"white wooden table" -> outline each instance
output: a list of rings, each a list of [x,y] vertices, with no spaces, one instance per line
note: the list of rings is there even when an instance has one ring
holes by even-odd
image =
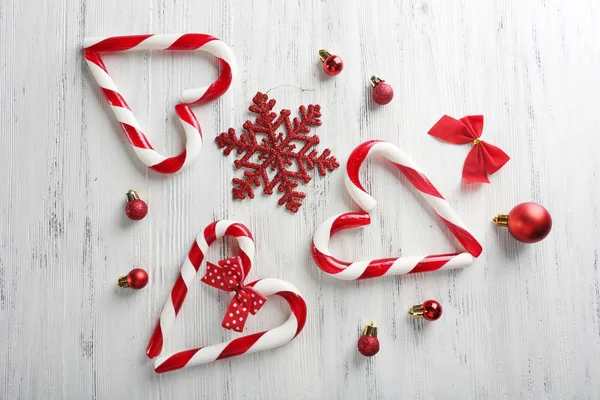
[[[153,0],[7,1],[0,3],[0,183],[0,371],[0,399],[600,399],[600,275],[598,259],[600,233],[598,131],[600,123],[600,3],[594,0],[400,1],[195,1]],[[316,226],[330,216],[354,208],[344,189],[342,167],[326,178],[315,177],[306,187],[307,197],[297,216],[276,205],[277,196],[257,195],[254,200],[233,201],[230,179],[241,174],[213,143],[214,136],[232,126],[240,129],[253,94],[284,83],[314,89],[314,93],[282,88],[271,92],[281,107],[296,110],[300,104],[321,104],[323,125],[314,131],[343,163],[352,149],[364,140],[378,138],[398,144],[419,164],[483,243],[485,253],[468,270],[343,283],[320,272],[310,257],[310,242]],[[307,325],[301,335],[286,347],[158,376],[145,356],[145,347],[181,264],[196,234],[214,219],[237,219],[253,229],[259,250],[252,277],[277,277],[293,282],[305,295],[309,305]],[[204,32],[230,43],[240,63],[241,77],[222,99],[195,109],[207,140],[200,158],[190,169],[171,177],[150,173],[134,156],[82,59],[81,45],[85,37],[148,32]],[[362,173],[365,184],[380,201],[371,227],[338,235],[332,246],[334,252],[349,259],[453,251],[449,234],[390,166],[374,162]],[[106,57],[106,64],[157,148],[174,155],[183,145],[183,139],[172,108],[182,90],[212,81],[217,73],[211,58],[194,54],[139,53]],[[479,113],[485,114],[484,138],[504,149],[513,159],[484,186],[462,185],[459,174],[469,147],[444,144],[425,134],[441,115],[461,116]],[[209,345],[235,336],[219,327],[228,296],[198,284],[192,288],[166,349]],[[522,245],[489,222],[492,216],[526,200],[540,202],[552,212],[554,226],[549,238],[536,245]],[[408,319],[406,308],[430,297],[441,301],[445,314],[439,322],[426,324]],[[376,320],[382,349],[372,360],[361,357],[355,347],[362,324]],[[137,190],[150,205],[149,216],[134,224],[123,216],[124,196],[129,188]],[[286,317],[281,301],[272,301],[249,322],[248,331],[275,326]],[[149,286],[140,292],[117,289],[116,278],[136,265],[150,273]],[[378,74],[396,89],[392,104],[377,108],[370,98],[369,75]],[[325,47],[344,58],[345,70],[335,78],[324,77],[316,56]],[[214,261],[232,253],[219,245],[208,256]]]

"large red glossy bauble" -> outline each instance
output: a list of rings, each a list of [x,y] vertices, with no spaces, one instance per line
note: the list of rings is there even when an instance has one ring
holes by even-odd
[[[525,243],[533,243],[541,241],[550,233],[552,226],[552,219],[548,210],[539,204],[531,202],[526,202],[518,205],[513,208],[508,215],[508,228],[510,233],[518,240]]]

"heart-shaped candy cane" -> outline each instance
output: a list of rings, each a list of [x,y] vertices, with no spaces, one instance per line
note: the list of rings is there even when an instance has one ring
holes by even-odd
[[[189,104],[203,104],[219,97],[226,92],[237,73],[237,63],[232,50],[223,42],[209,35],[196,33],[172,34],[117,36],[105,38],[86,39],[84,45],[85,59],[93,75],[138,157],[146,166],[160,173],[172,174],[191,164],[198,156],[202,147],[202,135],[199,123]],[[217,57],[221,68],[219,78],[209,86],[193,89],[184,90],[181,96],[181,103],[175,106],[175,111],[186,133],[186,145],[184,151],[177,156],[166,157],[154,150],[135,117],[110,75],[100,56],[100,52],[126,52],[135,50],[154,50],[177,51],[183,50],[204,51]]]
[[[364,143],[355,148],[349,157],[346,169],[345,185],[352,198],[362,208],[362,212],[349,212],[332,217],[321,224],[317,229],[313,237],[312,256],[319,267],[325,272],[339,279],[346,280],[366,279],[387,275],[397,275],[467,267],[473,263],[473,257],[479,257],[483,248],[467,229],[454,210],[409,157],[399,148],[387,142],[373,140]],[[376,205],[375,199],[367,193],[359,180],[360,167],[367,158],[376,155],[380,155],[392,162],[431,206],[466,251],[458,253],[388,258],[351,262],[340,260],[332,255],[329,249],[330,237],[342,230],[355,228],[371,224],[370,213]]]
[[[251,232],[243,224],[227,220],[221,220],[210,224],[197,237],[189,252],[187,257],[182,266],[179,276],[163,309],[158,323],[147,347],[147,354],[149,358],[154,358],[162,352],[164,338],[168,336],[190,286],[198,271],[206,264],[205,255],[209,247],[216,241],[226,236],[234,237],[238,242],[244,275],[248,273],[252,265],[255,251],[255,247]]]
[[[237,239],[240,249],[240,257],[244,275],[246,275],[251,267],[255,249],[251,233],[243,224],[231,221],[223,220],[210,224],[197,238],[182,266],[180,274],[163,309],[158,323],[147,347],[147,354],[150,359],[159,356],[155,361],[155,372],[161,373],[210,362],[247,353],[251,353],[278,347],[287,343],[297,336],[303,328],[306,320],[306,304],[297,288],[285,281],[277,279],[263,279],[247,284],[245,287],[264,296],[276,295],[282,297],[289,305],[291,312],[288,320],[278,327],[262,332],[251,334],[216,345],[186,350],[167,355],[161,355],[163,348],[163,341],[167,337],[184,300],[189,287],[201,266],[206,264],[205,255],[211,244],[225,236],[231,236]]]

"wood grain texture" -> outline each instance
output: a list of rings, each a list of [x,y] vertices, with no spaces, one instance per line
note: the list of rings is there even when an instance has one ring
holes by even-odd
[[[589,0],[326,1],[56,0],[0,1],[0,182],[0,348],[0,399],[600,399],[600,272],[597,267],[600,248],[600,186],[597,129],[600,124],[600,24],[600,2]],[[342,162],[360,141],[377,138],[396,143],[413,157],[483,243],[484,255],[464,271],[344,283],[321,273],[310,258],[310,241],[316,226],[326,218],[354,207],[342,186],[343,169],[308,183],[306,200],[296,216],[276,206],[277,196],[232,201],[230,179],[239,175],[211,141],[230,126],[241,128],[252,95],[284,83],[315,89],[314,93],[282,88],[271,92],[281,107],[296,109],[300,104],[321,103],[324,124],[314,131]],[[279,349],[158,376],[143,351],[182,262],[196,234],[212,220],[227,218],[239,220],[253,229],[259,251],[251,277],[278,277],[292,282],[305,294],[309,309],[307,324],[299,338]],[[83,37],[152,32],[191,32],[211,33],[233,46],[242,74],[230,92],[212,104],[195,108],[207,141],[199,160],[186,171],[168,178],[149,172],[134,156],[82,59]],[[337,236],[332,246],[335,253],[353,259],[453,250],[449,235],[390,166],[371,162],[363,172],[363,180],[379,202],[371,227]],[[210,57],[142,52],[123,56],[107,56],[106,64],[157,149],[173,154],[182,147],[183,135],[174,119],[173,106],[181,90],[212,81],[217,73]],[[443,144],[425,134],[443,113],[457,117],[479,113],[485,114],[484,138],[504,149],[513,159],[484,186],[461,185],[460,172],[469,147]],[[218,326],[228,297],[196,283],[167,344],[167,350],[215,343],[234,336]],[[554,229],[540,245],[522,245],[491,225],[490,217],[523,201],[541,201],[553,214]],[[370,360],[355,351],[360,328],[372,318],[379,324],[382,352]],[[427,298],[437,298],[445,307],[441,321],[427,325],[408,319],[405,309]],[[145,221],[131,224],[123,215],[124,195],[130,187],[139,191],[151,209]],[[116,278],[136,265],[148,270],[152,281],[142,292],[117,290]],[[367,77],[376,73],[393,85],[396,97],[390,105],[378,108],[371,100]],[[281,302],[271,301],[248,325],[248,331],[275,326],[286,317]],[[345,71],[334,79],[323,75],[315,53],[323,46],[344,57]],[[209,259],[216,260],[231,252],[225,243],[211,250]]]

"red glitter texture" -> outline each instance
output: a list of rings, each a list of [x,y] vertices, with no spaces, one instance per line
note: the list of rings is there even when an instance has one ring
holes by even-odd
[[[380,349],[380,345],[378,339],[375,337],[366,335],[362,335],[359,339],[357,344],[358,350],[361,354],[368,357],[373,356],[378,353]]]
[[[258,91],[252,100],[254,104],[248,108],[252,112],[259,115],[254,122],[248,120],[242,125],[246,132],[238,138],[234,128],[220,134],[216,139],[216,144],[222,149],[224,155],[229,155],[234,149],[239,154],[245,154],[239,159],[235,160],[234,164],[237,169],[245,168],[243,178],[233,178],[233,196],[237,199],[254,198],[254,187],[263,186],[263,193],[271,195],[275,187],[283,196],[278,200],[278,205],[284,205],[289,211],[297,213],[306,194],[296,190],[299,182],[308,183],[312,179],[307,171],[316,167],[321,177],[337,168],[339,164],[334,156],[330,156],[330,150],[326,149],[319,155],[317,150],[312,149],[321,141],[317,135],[307,135],[310,131],[310,126],[320,126],[320,105],[299,106],[300,118],[290,119],[291,111],[283,108],[278,115],[272,111],[277,101]],[[272,180],[268,174],[268,169],[276,172]],[[283,124],[286,134],[277,131]]]
[[[148,208],[147,204],[141,199],[136,199],[129,201],[126,205],[125,210],[126,214],[130,219],[135,220],[140,220],[144,218],[147,214]]]

